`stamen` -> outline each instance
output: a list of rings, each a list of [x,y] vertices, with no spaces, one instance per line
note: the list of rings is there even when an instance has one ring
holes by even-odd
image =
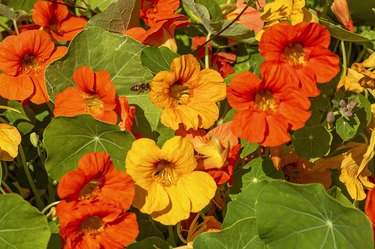
[[[83,220],[80,225],[80,229],[83,233],[88,234],[97,234],[103,231],[104,231],[104,224],[100,216],[92,216]]]
[[[293,65],[301,65],[305,66],[307,63],[306,59],[305,58],[305,54],[303,46],[299,43],[291,43],[293,44],[288,44],[286,48],[285,46],[284,54],[287,60]]]
[[[264,112],[265,111],[275,111],[275,110],[277,106],[274,99],[273,98],[272,92],[271,92],[268,90],[262,90],[258,92],[255,97],[255,101],[260,111]]]
[[[156,169],[154,173],[154,177],[158,183],[159,183],[165,186],[169,186],[175,183],[176,179],[175,171],[172,164],[169,162],[165,160],[162,160],[158,162]]]

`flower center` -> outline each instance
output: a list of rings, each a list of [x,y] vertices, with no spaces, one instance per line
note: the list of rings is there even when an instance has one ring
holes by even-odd
[[[103,231],[104,231],[104,224],[100,216],[90,216],[82,221],[80,225],[80,229],[83,233],[88,234],[97,234]]]
[[[269,110],[273,112],[276,108],[277,106],[274,99],[271,91],[262,89],[258,92],[255,97],[255,101],[257,105],[259,110],[263,112]]]
[[[38,62],[39,62],[37,58],[34,55],[30,54],[25,54],[23,58],[22,59],[22,72],[28,74],[26,73],[30,73],[32,71],[36,72],[37,71],[39,67]]]
[[[307,63],[305,58],[305,54],[303,46],[299,43],[291,43],[293,44],[288,44],[286,48],[285,46],[284,54],[287,59],[291,64],[296,65],[301,65],[305,66]]]
[[[97,115],[103,113],[104,109],[104,104],[103,102],[98,95],[85,95],[87,94],[83,95],[83,98],[86,103],[86,111],[94,115]]]
[[[99,185],[103,182],[99,179],[95,179],[90,181],[86,184],[85,184],[79,192],[79,199],[82,200],[89,200],[90,198],[98,194],[99,189]]]
[[[190,96],[191,94],[188,86],[186,86],[178,84],[175,84],[171,86],[170,91],[170,96],[174,99],[178,106],[179,105],[187,105],[189,102]]]
[[[176,181],[176,176],[175,171],[172,164],[169,162],[165,160],[162,160],[158,162],[158,163],[155,170],[154,175],[153,175],[157,182],[165,186],[169,186],[175,183]]]

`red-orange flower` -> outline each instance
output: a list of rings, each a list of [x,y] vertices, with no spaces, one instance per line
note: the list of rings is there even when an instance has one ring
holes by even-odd
[[[90,203],[98,202],[118,207],[124,210],[129,209],[134,198],[135,188],[134,182],[130,176],[125,171],[115,170],[115,166],[110,159],[109,155],[103,152],[85,154],[78,162],[78,169],[70,171],[61,178],[58,187],[58,194],[61,199],[78,204],[78,202],[86,203]]]
[[[172,19],[180,18],[186,19],[186,15],[178,14],[173,13],[179,8],[180,2],[179,0],[141,0],[140,16],[146,24],[150,27],[155,26],[158,22],[167,20]]]
[[[133,122],[135,115],[136,111],[136,107],[134,106],[130,106],[126,97],[127,96],[122,96],[117,99],[118,103],[117,104],[117,113],[119,113],[121,118],[121,120],[119,124],[118,124],[121,130],[126,130],[132,132],[133,128]]]
[[[295,130],[302,128],[311,114],[308,110],[310,106],[310,102],[308,98],[299,92],[300,91],[288,84],[281,78],[267,78],[260,81],[255,74],[248,72],[243,72],[233,78],[227,90],[227,97],[229,104],[238,112],[234,115],[232,128],[234,135],[244,138],[251,142],[260,144],[264,146],[277,146],[291,140],[287,129]]]
[[[56,206],[56,211],[59,221],[60,235],[62,239],[64,249],[88,248],[113,249],[122,249],[134,241],[139,232],[135,213],[123,213],[121,209],[110,206],[95,203],[88,205],[80,205],[77,207],[73,207],[72,203],[61,202]]]
[[[68,48],[64,47],[58,47],[56,48],[51,38],[46,32],[39,30],[29,30],[21,33],[19,36],[13,35],[6,37],[0,44],[0,69],[3,73],[0,76],[0,95],[11,100],[18,100],[23,101],[29,99],[32,103],[41,104],[49,101],[44,78],[45,67],[52,62],[63,56]]]
[[[56,116],[73,116],[81,114],[90,114],[95,118],[99,120],[116,124],[117,120],[117,115],[115,111],[116,105],[116,91],[112,82],[110,79],[110,75],[108,71],[101,71],[95,72],[90,68],[86,66],[80,66],[73,74],[73,79],[77,87],[69,87],[56,95],[54,114]]]
[[[365,210],[364,210],[366,214],[370,220],[372,224],[374,236],[375,238],[375,188],[373,188],[367,192],[367,195],[365,205]],[[370,178],[371,182],[375,183],[375,178],[371,177]]]
[[[32,13],[32,18],[35,23],[45,28],[50,32],[54,39],[58,41],[68,41],[72,40],[77,33],[81,31],[87,22],[86,18],[77,17],[70,13],[65,5],[52,2],[44,1],[36,1],[34,5],[34,9]],[[56,2],[64,3],[62,0],[57,0]]]
[[[262,36],[259,46],[259,51],[266,60],[261,66],[261,75],[273,78],[286,77],[285,83],[290,83],[301,88],[303,93],[309,97],[313,97],[319,95],[319,90],[315,83],[326,83],[336,76],[340,70],[339,61],[339,57],[327,49],[330,42],[330,35],[327,29],[322,24],[302,22],[294,26],[286,22],[282,22],[267,29]]]

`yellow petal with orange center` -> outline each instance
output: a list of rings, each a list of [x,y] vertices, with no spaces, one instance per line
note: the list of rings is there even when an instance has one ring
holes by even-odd
[[[19,132],[15,127],[5,124],[0,124],[0,160],[8,161],[12,161],[18,154],[18,146],[21,142],[21,136]]]

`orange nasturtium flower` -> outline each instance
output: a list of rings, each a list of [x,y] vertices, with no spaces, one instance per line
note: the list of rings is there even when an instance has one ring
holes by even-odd
[[[219,73],[211,69],[206,69],[200,70],[200,65],[196,58],[192,55],[184,55],[176,58],[172,61],[170,71],[161,71],[155,75],[151,82],[149,96],[152,102],[159,107],[163,109],[161,116],[161,121],[165,126],[170,127],[175,130],[179,129],[179,124],[183,124],[186,130],[191,128],[195,129],[202,128],[206,129],[213,125],[218,118],[219,112],[216,102],[225,99],[226,87],[223,79]]]
[[[153,140],[145,138],[138,139],[133,144],[126,158],[126,170],[132,177],[136,184],[136,193],[133,205],[144,213],[150,214],[153,219],[165,225],[174,225],[180,221],[188,218],[191,212],[199,212],[205,207],[214,196],[216,189],[216,184],[210,175],[204,172],[199,171],[195,171],[197,164],[194,155],[194,150],[192,144],[185,139],[179,136],[175,136],[165,142],[161,149],[156,144]]]
[[[243,72],[233,78],[228,88],[227,94],[228,102],[237,112],[234,116],[232,130],[235,135],[251,142],[260,144],[264,146],[277,146],[290,141],[290,136],[287,129],[296,130],[302,128],[311,115],[308,110],[310,106],[310,102],[308,98],[299,92],[300,91],[289,84],[285,84],[284,78],[276,78],[267,77],[260,81],[255,74],[248,72]]]
[[[59,219],[60,234],[63,241],[64,249],[77,248],[123,248],[135,240],[139,232],[135,214],[126,212],[130,207],[135,193],[134,182],[130,176],[124,171],[116,170],[110,159],[109,155],[103,152],[85,154],[78,162],[78,169],[69,172],[61,178],[58,188],[58,194],[61,199],[56,208],[56,212]]]
[[[34,7],[32,14],[32,18],[35,23],[43,27],[50,32],[54,39],[58,41],[68,41],[72,40],[77,33],[81,31],[87,22],[86,18],[77,17],[70,13],[65,5],[56,3],[39,0],[35,2]],[[56,2],[64,3],[62,0],[57,0]]]
[[[21,142],[21,136],[19,132],[15,127],[5,124],[0,124],[0,161],[12,161],[18,154],[18,146]]]
[[[271,27],[265,31],[259,45],[259,51],[266,60],[261,66],[261,74],[271,77],[291,77],[286,82],[290,82],[302,89],[302,93],[310,97],[318,96],[320,92],[315,83],[326,83],[336,76],[340,70],[339,61],[339,57],[333,53],[328,49],[330,41],[330,35],[327,29],[322,25],[315,23],[309,23],[303,22],[293,26],[286,22],[282,22]]]
[[[116,105],[116,91],[114,85],[110,79],[110,75],[108,71],[101,71],[95,72],[90,68],[86,66],[80,66],[73,74],[73,80],[77,87],[68,87],[58,94],[56,96],[54,114],[56,116],[73,116],[81,114],[91,114],[95,119],[116,124],[117,120],[117,115],[115,111]]]
[[[23,32],[19,35],[12,35],[5,38],[0,44],[0,69],[2,72],[0,75],[0,95],[5,98],[12,100],[18,100],[23,101],[29,99],[32,103],[41,104],[49,101],[44,78],[45,67],[49,64],[63,56],[68,48],[60,46],[56,48],[51,38],[46,32],[39,30],[31,30]]]
[[[124,213],[122,209],[107,205],[104,205],[99,202],[95,202],[88,205],[79,205],[75,207],[72,203],[65,203],[65,205],[57,205],[56,210],[59,220],[59,228],[63,246],[64,249],[88,248],[113,249],[122,249],[134,241],[138,235],[139,231],[135,213],[128,212]]]
[[[78,169],[70,171],[61,178],[57,189],[59,197],[65,201],[78,203],[81,202],[85,203],[94,202],[98,202],[118,207],[124,210],[128,210],[134,197],[134,182],[130,176],[125,171],[115,170],[115,166],[110,159],[109,155],[103,152],[85,154],[78,162]]]

